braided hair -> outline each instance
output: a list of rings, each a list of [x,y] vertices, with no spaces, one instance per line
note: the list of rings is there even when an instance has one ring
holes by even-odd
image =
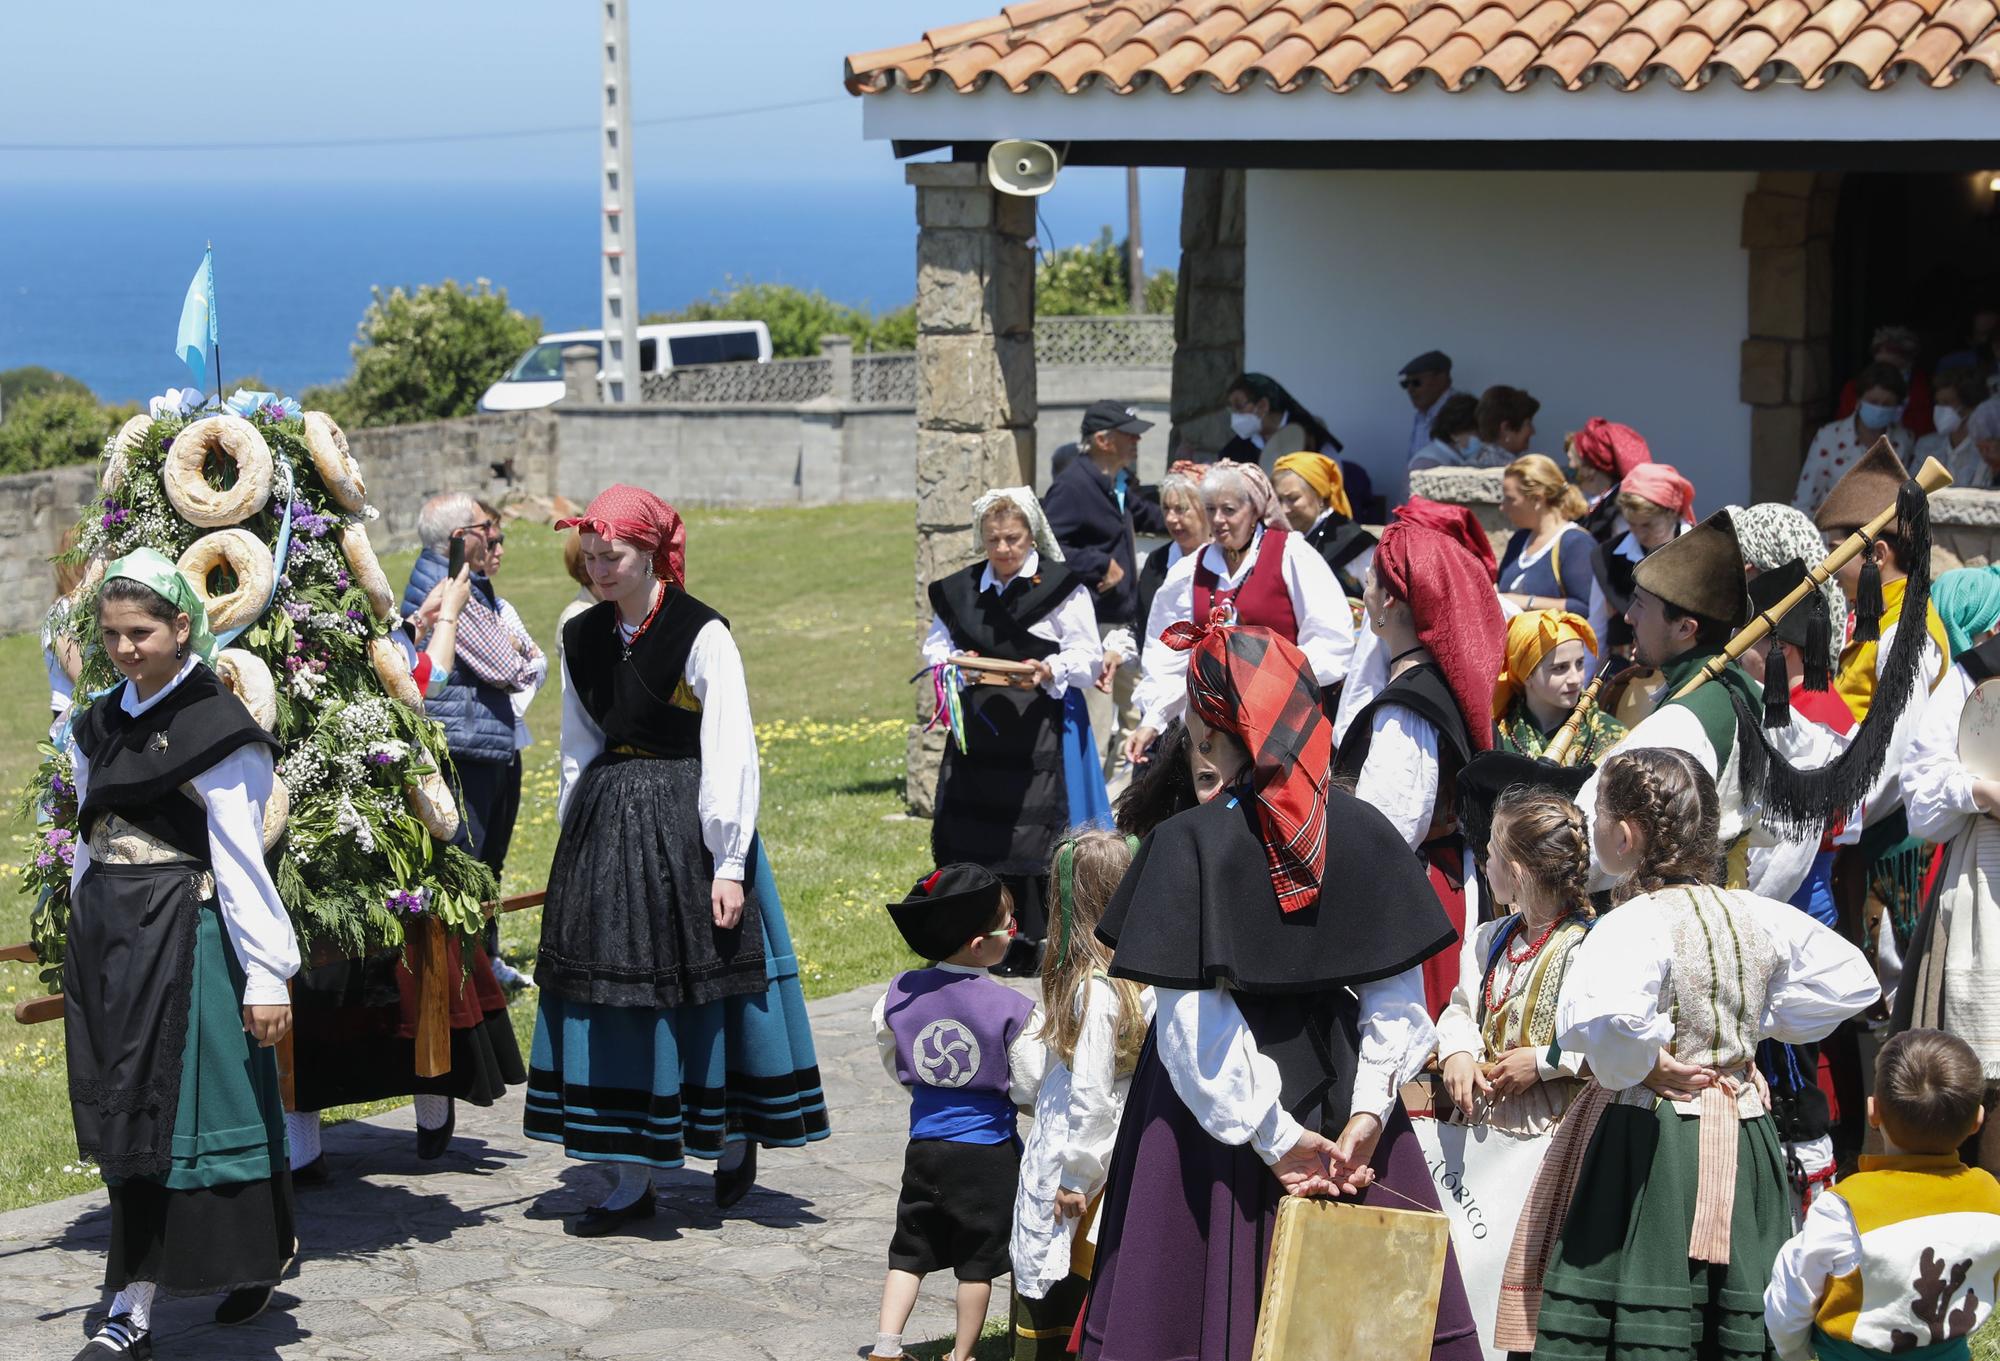
[[[1559,792],[1519,784],[1505,791],[1495,803],[1492,818],[1492,841],[1503,858],[1519,868],[1554,903],[1558,917],[1567,914],[1587,922],[1594,915],[1589,896],[1590,849],[1583,811]]]
[[[1725,875],[1719,832],[1720,808],[1714,780],[1689,754],[1672,748],[1646,748],[1614,754],[1599,770],[1598,802],[1601,813],[1611,820],[1634,822],[1644,836],[1639,867],[1612,892],[1615,903],[1658,890],[1673,882],[1721,883]]]

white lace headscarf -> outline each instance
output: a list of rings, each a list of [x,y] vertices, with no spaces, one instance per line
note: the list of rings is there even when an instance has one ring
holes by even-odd
[[[1727,506],[1745,562],[1761,571],[1772,570],[1792,560],[1799,559],[1809,568],[1814,567],[1827,555],[1822,536],[1809,517],[1789,504],[1762,503],[1747,508]],[[1821,588],[1833,626],[1829,633],[1832,653],[1828,664],[1837,670],[1848,618],[1848,605],[1839,583],[1831,578]]]
[[[1037,551],[1043,559],[1058,562],[1064,561],[1064,554],[1056,540],[1035,494],[1029,486],[990,489],[974,501],[972,509],[975,548],[981,553],[985,552],[983,528],[988,515],[997,508],[1005,507],[1019,512],[1028,524]]]

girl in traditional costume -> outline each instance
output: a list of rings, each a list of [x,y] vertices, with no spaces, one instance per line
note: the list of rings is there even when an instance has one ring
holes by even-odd
[[[171,560],[143,548],[111,564],[97,599],[102,644],[125,681],[84,711],[70,732],[81,836],[74,863],[63,980],[71,1105],[81,1154],[98,1162],[112,1210],[105,1287],[116,1292],[107,1321],[78,1359],[151,1355],[150,1323],[156,1295],[226,1294],[216,1321],[240,1324],[263,1310],[296,1247],[274,1047],[291,1026],[286,980],[299,968],[298,942],[264,860],[263,821],[274,784],[276,743],[209,670],[215,649],[201,598]]]
[[[1599,637],[1587,621],[1568,611],[1540,610],[1516,615],[1507,624],[1504,665],[1494,689],[1495,749],[1540,757],[1569,718],[1583,689],[1596,669]],[[1594,763],[1623,737],[1626,728],[1612,715],[1594,704],[1584,717],[1571,746],[1574,761]]]
[[[1140,1048],[1154,1011],[1150,989],[1108,975],[1112,954],[1095,936],[1096,926],[1129,865],[1137,838],[1096,830],[1065,840],[1058,845],[1051,873],[1055,918],[1043,968],[1043,1021],[1039,1034],[1050,1060],[1037,1095],[1034,1123],[1022,1155],[1012,1234],[1015,1361],[1063,1361],[1088,1285],[1097,1230],[1096,1211]]]
[[[1480,919],[1470,855],[1456,825],[1456,774],[1474,753],[1491,749],[1493,693],[1503,654],[1500,608],[1482,564],[1449,537],[1416,525],[1398,522],[1386,528],[1371,565],[1365,601],[1370,626],[1388,660],[1388,683],[1351,723],[1334,764],[1340,774],[1353,780],[1356,797],[1383,812],[1409,849],[1423,861],[1457,939]],[[1460,976],[1457,957],[1448,954],[1431,958],[1424,966],[1425,1001],[1433,1018],[1441,1012]]]
[[[1140,725],[1128,742],[1127,755],[1136,764],[1186,704],[1186,655],[1160,642],[1163,631],[1176,622],[1206,626],[1219,609],[1224,622],[1267,629],[1303,652],[1324,695],[1332,696],[1348,674],[1355,636],[1352,611],[1332,569],[1304,537],[1290,529],[1269,480],[1259,466],[1226,462],[1209,465],[1200,485],[1212,532],[1212,543],[1178,562],[1154,598],[1142,647],[1143,677],[1133,696],[1141,711]]]
[[[1020,937],[1000,971],[1027,976],[1036,970],[1036,949],[1047,934],[1044,882],[1054,845],[1066,826],[1109,826],[1110,810],[1083,694],[1101,671],[1102,648],[1089,590],[1067,566],[1032,490],[1024,486],[988,491],[973,505],[974,535],[986,559],[932,582],[927,590],[934,618],[921,648],[926,665],[940,668],[955,653],[1030,663],[1036,668],[1028,686],[979,684],[964,693],[963,739],[947,742],[939,777],[931,840],[936,864],[977,863],[1000,877],[1012,896]]]
[[[1859,951],[1791,905],[1720,886],[1719,806],[1713,779],[1687,752],[1655,747],[1612,756],[1599,771],[1593,839],[1597,859],[1620,877],[1617,908],[1598,922],[1572,959],[1557,1011],[1556,1041],[1566,1053],[1581,1054],[1605,1095],[1570,1114],[1588,1144],[1559,1238],[1542,1276],[1534,1352],[1536,1358],[1771,1357],[1762,1321],[1761,1293],[1791,1223],[1788,1189],[1773,1123],[1750,1073],[1759,1041],[1814,1042],[1880,995],[1873,972]]]
[[[1485,868],[1496,902],[1513,907],[1512,913],[1479,927],[1463,959],[1462,977],[1437,1025],[1438,1056],[1451,1108],[1436,1122],[1417,1121],[1420,1138],[1456,1193],[1447,1205],[1474,1316],[1484,1343],[1491,1350],[1502,1273],[1514,1227],[1551,1136],[1583,1085],[1582,1058],[1554,1044],[1556,1007],[1566,973],[1594,918],[1587,894],[1589,847],[1582,811],[1560,794],[1517,787],[1503,794],[1494,806]]]
[[[575,1232],[591,1237],[654,1214],[653,1172],[695,1158],[716,1161],[715,1197],[722,1209],[737,1202],[754,1182],[757,1146],[799,1146],[828,1134],[827,1116],[789,933],[757,828],[760,771],[741,659],[724,617],[685,591],[685,525],[672,507],[646,491],[618,484],[598,496],[582,516],[557,524],[581,529],[584,559],[604,599],[566,625],[560,835],[550,874],[535,977],[540,999],[524,1116],[528,1137],[563,1144],[570,1157],[619,1164],[615,1190],[575,1224]]]
[[[1430,1209],[1439,1201],[1397,1094],[1433,1046],[1417,965],[1448,946],[1453,935],[1419,867],[1379,813],[1328,784],[1331,741],[1306,656],[1267,629],[1176,626],[1169,638],[1189,649],[1187,715],[1192,773],[1204,803],[1165,820],[1146,838],[1097,931],[1115,951],[1110,975],[1155,987],[1157,1019],[1141,1052],[1113,1156],[1080,1355],[1110,1361],[1245,1361],[1251,1354],[1278,1202],[1283,1194],[1358,1194],[1374,1205],[1373,1179]],[[1449,1256],[1436,1327],[1435,1357],[1476,1358],[1479,1341]],[[1339,884],[1328,881],[1330,852],[1341,857]]]
[[[1631,658],[1634,641],[1632,630],[1624,618],[1634,599],[1636,568],[1649,554],[1676,538],[1694,523],[1695,488],[1673,466],[1645,461],[1627,469],[1611,502],[1615,507],[1619,532],[1598,542],[1592,550],[1587,619],[1602,643],[1605,657]]]

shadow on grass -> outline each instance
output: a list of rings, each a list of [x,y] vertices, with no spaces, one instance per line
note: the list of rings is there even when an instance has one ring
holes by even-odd
[[[906,788],[906,778],[899,774],[894,776],[864,778],[843,783],[837,786],[834,792],[859,796],[901,796]]]

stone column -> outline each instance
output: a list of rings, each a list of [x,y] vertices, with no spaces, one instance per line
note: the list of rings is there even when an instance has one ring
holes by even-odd
[[[1237,169],[1189,169],[1184,172],[1180,266],[1174,316],[1175,342],[1170,411],[1169,458],[1177,457],[1183,446],[1212,456],[1231,439],[1226,398],[1228,382],[1243,370],[1245,341],[1243,300],[1245,228],[1244,172]]]
[[[853,342],[851,337],[843,334],[821,336],[819,342],[820,356],[828,362],[830,375],[828,395],[841,403],[853,400]]]
[[[917,256],[917,420],[915,610],[919,639],[930,624],[927,583],[974,560],[970,510],[973,500],[989,486],[1034,484],[1037,401],[1033,337],[1034,310],[1033,199],[1001,194],[988,186],[983,163],[922,163],[906,167],[906,181],[915,188],[919,230]],[[942,732],[921,733],[930,715],[931,693],[919,686],[919,720],[909,741],[907,791],[912,812],[928,817],[932,809]]]
[[[1750,484],[1751,501],[1790,501],[1805,452],[1816,427],[1831,415],[1830,333],[1832,302],[1832,246],[1840,175],[1809,172],[1764,172],[1745,201],[1740,243],[1749,252],[1748,337],[1742,344],[1739,387],[1741,400],[1752,406]]]
[[[598,348],[583,343],[565,346],[561,353],[562,371],[565,389],[562,402],[572,405],[592,405],[602,403],[599,378],[600,358]]]

